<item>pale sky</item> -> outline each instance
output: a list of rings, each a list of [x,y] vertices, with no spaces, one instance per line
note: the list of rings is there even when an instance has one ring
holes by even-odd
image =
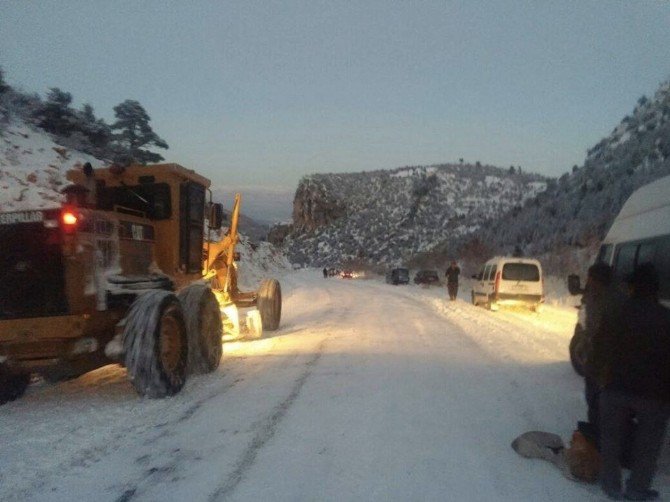
[[[345,172],[467,160],[502,166],[519,165],[528,170],[556,177],[584,160],[585,151],[610,131],[633,108],[640,95],[652,95],[659,83],[670,77],[670,2],[654,1],[381,1],[290,0],[276,1],[196,1],[0,0],[0,64],[10,85],[43,95],[52,86],[73,93],[76,106],[89,102],[100,117],[113,121],[113,106],[127,99],[137,99],[151,115],[153,129],[171,145],[168,151],[157,150],[168,160],[197,170],[211,178],[215,187],[254,187],[290,198],[301,175],[316,172]]]

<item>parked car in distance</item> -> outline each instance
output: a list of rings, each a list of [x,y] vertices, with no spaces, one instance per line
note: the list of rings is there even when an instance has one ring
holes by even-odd
[[[496,257],[489,260],[483,265],[478,274],[471,276],[475,280],[472,291],[472,302],[475,306],[483,305],[492,310],[498,310],[501,305],[526,305],[536,312],[544,301],[543,276],[540,262],[534,259],[511,257]]]
[[[386,274],[386,283],[394,285],[407,284],[409,283],[409,270],[406,268],[396,268],[389,270]]]
[[[658,301],[666,307],[670,308],[670,175],[638,188],[624,204],[604,239],[596,259],[596,263],[604,263],[612,267],[614,286],[626,291],[625,278],[639,265],[648,262],[653,264],[658,274],[659,284]],[[569,345],[570,356],[573,367],[578,374],[583,375],[589,334],[585,332],[586,307],[582,302],[574,334]],[[571,294],[575,295],[583,293],[579,276],[572,273],[568,278],[568,288]]]
[[[440,281],[437,271],[433,270],[421,270],[416,273],[414,280],[414,284],[435,285],[439,285]]]
[[[354,275],[353,271],[349,270],[343,270],[341,274],[342,279],[343,278],[350,279],[354,277]]]

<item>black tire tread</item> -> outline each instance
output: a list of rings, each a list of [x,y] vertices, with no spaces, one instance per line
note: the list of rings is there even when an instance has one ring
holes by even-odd
[[[185,382],[187,358],[187,342],[186,329],[180,303],[174,293],[161,290],[154,290],[143,294],[136,299],[127,313],[124,335],[125,364],[128,370],[128,376],[139,395],[155,398],[159,398],[175,394],[180,391]],[[181,364],[174,374],[168,375],[161,363],[159,353],[158,335],[160,328],[160,320],[164,311],[173,306],[179,307],[175,311],[177,319],[182,328],[182,345]]]
[[[2,366],[0,366],[0,405],[13,401],[21,397],[25,392],[30,382],[30,374],[11,374]]]
[[[585,336],[584,330],[582,329],[580,325],[577,325],[574,333],[569,345],[569,350],[570,360],[574,370],[579,375],[583,377],[585,373],[584,360],[583,354],[579,353],[584,350]]]
[[[210,287],[203,284],[192,284],[179,292],[178,298],[183,308],[188,340],[188,355],[187,374],[199,374],[212,372],[218,368],[222,355],[222,343],[223,327],[218,302]],[[202,333],[202,318],[208,315],[215,316],[218,322],[210,333]]]
[[[263,330],[274,331],[278,329],[280,324],[282,303],[281,288],[279,282],[275,279],[265,279],[261,284],[258,294],[257,306],[261,316]]]

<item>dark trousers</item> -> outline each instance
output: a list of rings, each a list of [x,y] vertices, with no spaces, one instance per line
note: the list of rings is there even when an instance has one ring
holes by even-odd
[[[457,296],[458,290],[458,283],[450,282],[448,282],[447,287],[449,296],[451,300],[455,300]]]
[[[601,391],[596,379],[590,374],[591,372],[587,369],[584,379],[585,383],[585,398],[588,410],[587,415],[588,421],[593,427],[596,432],[595,442],[599,447],[599,439],[597,436],[600,425],[599,416],[599,395]]]
[[[631,463],[631,474],[627,481],[627,490],[642,492],[649,489],[655,473],[670,412],[670,406],[666,403],[637,396],[621,391],[605,388],[599,395],[600,448],[602,459],[601,482],[603,488],[612,492],[621,490],[621,456],[630,430],[629,425],[634,415],[637,422],[632,440]]]

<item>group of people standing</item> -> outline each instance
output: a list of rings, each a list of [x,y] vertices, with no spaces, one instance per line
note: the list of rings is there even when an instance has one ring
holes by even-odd
[[[586,335],[589,342],[585,371],[585,395],[588,407],[588,418],[596,434],[595,440],[601,457],[600,483],[603,491],[612,500],[655,500],[660,494],[651,488],[670,413],[670,311],[658,303],[659,279],[654,266],[648,263],[639,266],[626,279],[628,294],[620,291],[614,284],[611,268],[605,264],[595,264],[589,270],[583,300],[586,307]],[[631,469],[625,487],[622,483],[622,463]]]

